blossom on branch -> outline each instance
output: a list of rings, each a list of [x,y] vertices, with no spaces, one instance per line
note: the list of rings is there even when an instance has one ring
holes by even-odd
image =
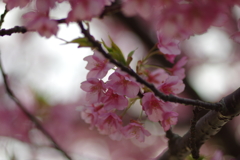
[[[92,103],[101,102],[102,98],[103,98],[105,93],[106,87],[103,81],[95,78],[89,78],[91,79],[87,79],[87,81],[82,82],[80,88],[85,91],[87,92],[86,99],[88,101]]]
[[[187,57],[183,57],[171,68],[167,69],[172,75],[180,77],[178,78],[180,79],[184,79],[185,77],[185,69],[183,67],[187,62]]]
[[[101,134],[105,134],[109,135],[111,139],[116,140],[121,140],[122,138],[122,121],[119,116],[115,113],[113,112],[109,112],[111,113],[106,113],[99,116],[99,121],[100,121],[98,125],[97,124],[98,129]]]
[[[136,121],[132,120],[132,122],[128,124],[128,125],[123,128],[123,133],[126,138],[131,138],[135,137],[138,141],[143,142],[144,142],[145,138],[145,136],[149,136],[151,135],[150,132],[145,129],[144,128],[141,123],[140,123]]]
[[[87,78],[101,78],[105,77],[105,76],[109,70],[110,69],[114,67],[115,66],[110,63],[109,64],[109,60],[102,56],[98,51],[94,51],[94,54],[86,57],[83,59],[88,62],[87,66],[86,67],[87,70],[91,70],[90,71],[87,75]]]
[[[178,113],[174,112],[164,112],[163,116],[163,120],[161,122],[162,128],[163,126],[164,131],[166,131],[170,129],[171,125],[175,125],[177,123],[178,117]]]
[[[184,90],[185,86],[182,80],[177,76],[169,76],[164,83],[163,83],[157,87],[160,91],[166,94],[178,94],[182,92]]]
[[[69,2],[72,8],[70,12],[68,13],[67,22],[71,22],[83,20],[90,20],[95,17],[99,16],[103,10],[105,6],[111,4],[111,0],[69,0]]]
[[[118,94],[120,95],[124,95],[130,98],[135,98],[137,95],[140,89],[139,85],[131,76],[127,74],[122,72],[119,69],[114,72],[114,73],[109,76],[109,81],[106,83],[107,87],[111,88],[113,90]]]
[[[58,23],[56,21],[52,20],[50,20],[47,13],[35,12],[29,12],[25,14],[24,13],[23,17],[26,21],[26,26],[28,30],[37,31],[40,35],[45,37],[48,38],[52,36],[52,35],[56,35],[58,31]]]
[[[121,110],[125,109],[128,105],[128,100],[125,96],[116,94],[112,89],[108,88],[108,89],[105,95],[102,100],[102,102],[106,105],[103,107],[107,110],[112,110],[114,109]]]

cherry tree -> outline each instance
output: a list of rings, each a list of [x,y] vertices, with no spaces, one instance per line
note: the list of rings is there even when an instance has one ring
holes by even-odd
[[[185,67],[192,57],[183,53],[185,42],[194,36],[204,34],[212,27],[216,27],[226,31],[232,40],[239,44],[239,22],[233,13],[234,7],[240,5],[240,1],[235,0],[123,0],[35,0],[3,0],[6,7],[1,16],[0,27],[4,24],[7,14],[18,7],[26,11],[21,17],[24,22],[24,26],[16,26],[9,29],[1,28],[0,36],[10,36],[14,34],[36,32],[41,36],[46,38],[55,37],[67,44],[77,44],[80,50],[86,47],[92,49],[92,54],[82,59],[88,63],[85,67],[88,72],[85,76],[87,80],[80,82],[80,89],[85,92],[84,103],[81,104],[80,111],[74,110],[72,106],[49,109],[49,120],[43,121],[39,120],[40,115],[36,115],[34,111],[28,109],[15,94],[15,88],[10,85],[10,81],[4,69],[3,60],[0,66],[5,88],[6,92],[18,108],[14,112],[2,109],[1,114],[2,124],[9,125],[7,120],[12,113],[20,116],[19,127],[9,129],[5,128],[1,135],[13,137],[31,143],[27,135],[31,131],[36,130],[51,143],[52,147],[61,152],[63,157],[69,160],[73,159],[67,146],[74,141],[74,138],[64,144],[64,138],[56,137],[57,131],[52,132],[50,128],[57,127],[58,123],[51,116],[57,118],[66,128],[58,131],[68,130],[69,134],[80,131],[75,125],[84,121],[91,130],[97,130],[99,135],[107,135],[107,138],[113,140],[112,143],[133,140],[143,143],[149,137],[154,136],[151,130],[146,127],[147,122],[157,124],[165,133],[167,140],[166,149],[156,156],[149,155],[137,158],[162,160],[189,159],[208,159],[205,155],[199,153],[201,146],[220,131],[222,127],[240,113],[240,90],[236,88],[234,92],[225,96],[219,102],[209,102],[200,100],[190,95],[184,95],[184,88],[191,88],[186,80]],[[109,36],[108,41],[96,38],[91,32],[92,20],[97,19],[104,22],[104,18],[109,16],[120,20],[131,28],[144,41],[153,47],[142,56],[138,55],[139,49],[133,50],[125,54],[116,42],[116,38]],[[174,126],[178,124],[179,116],[186,114],[178,111],[187,106],[191,106],[193,114],[189,120],[190,126],[187,132],[183,136],[179,136],[174,130]],[[72,42],[57,37],[61,24],[69,25],[73,23],[77,24],[81,32]],[[67,3],[71,8],[66,16],[61,19],[55,19],[50,15],[51,11],[58,7],[62,3]],[[75,114],[79,112],[78,117],[83,120],[71,122],[63,118],[68,114]],[[128,114],[130,108],[138,107],[140,114],[136,117]],[[223,159],[223,152],[219,151],[211,155],[210,159]],[[14,132],[26,136],[22,139],[15,136]],[[138,32],[141,24],[145,27],[144,32]],[[155,36],[155,42],[148,37]],[[146,38],[147,32],[151,32]],[[136,63],[132,61],[138,58]]]

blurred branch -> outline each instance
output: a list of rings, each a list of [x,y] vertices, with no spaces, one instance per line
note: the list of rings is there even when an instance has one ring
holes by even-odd
[[[195,144],[197,149],[201,147],[201,145],[205,143],[210,137],[218,133],[224,125],[234,117],[239,115],[240,113],[240,89],[239,87],[236,91],[229,95],[223,98],[219,103],[221,103],[224,109],[220,112],[212,111],[210,111],[197,122],[195,128]],[[171,159],[176,160],[181,160],[183,159],[190,154],[191,150],[191,145],[190,141],[191,135],[191,131],[190,129],[183,137],[176,140],[173,148],[170,148],[158,159],[161,160]]]
[[[27,31],[26,27],[22,26],[15,26],[14,28],[8,29],[1,29],[0,32],[0,36],[3,36],[8,35],[9,36],[13,34],[14,33],[26,33]]]
[[[70,156],[62,149],[50,134],[45,130],[41,124],[31,113],[27,111],[25,107],[15,95],[11,89],[10,88],[7,80],[7,76],[3,68],[1,57],[0,58],[0,70],[3,78],[6,91],[9,96],[17,105],[25,115],[26,116],[30,119],[43,134],[53,143],[54,148],[61,152],[68,160],[72,160]]]
[[[88,39],[99,52],[112,63],[118,67],[123,71],[127,73],[136,79],[136,81],[144,85],[150,89],[153,93],[161,99],[165,101],[167,101],[184,104],[187,105],[191,105],[208,110],[214,110],[218,111],[222,109],[222,105],[219,103],[211,103],[198,100],[194,100],[185,98],[181,98],[173,95],[166,95],[161,92],[157,89],[156,89],[154,85],[149,83],[146,81],[130,68],[127,67],[123,65],[114,59],[104,50],[99,42],[97,42],[89,32],[88,30],[84,28],[82,22],[78,22],[78,24],[80,27],[85,37],[88,38]]]

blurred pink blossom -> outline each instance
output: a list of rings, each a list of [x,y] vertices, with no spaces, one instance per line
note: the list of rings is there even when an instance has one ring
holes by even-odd
[[[141,123],[132,120],[132,122],[128,124],[128,125],[123,128],[123,133],[126,138],[131,138],[135,137],[138,141],[143,142],[144,142],[145,138],[145,136],[149,136],[151,135],[149,131],[145,130]]]
[[[26,26],[28,30],[36,31],[42,36],[47,37],[45,38],[49,38],[53,35],[56,35],[58,31],[58,23],[56,21],[52,20],[50,20],[47,14],[38,12],[29,12],[25,14],[24,13],[23,17],[26,21]]]
[[[103,10],[105,6],[105,5],[109,5],[111,1],[109,0],[69,0],[69,2],[72,8],[72,10],[68,13],[67,22],[71,22],[83,20],[91,20],[92,18],[97,16],[100,15]]]
[[[22,7],[24,7],[32,1],[33,0],[3,0],[3,2],[7,4],[7,9],[10,10],[16,7],[24,8]]]

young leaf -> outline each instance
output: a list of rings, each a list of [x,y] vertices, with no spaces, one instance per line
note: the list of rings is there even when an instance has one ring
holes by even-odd
[[[133,58],[132,57],[135,51],[136,50],[134,50],[130,52],[127,57],[127,63],[126,61],[127,66],[129,66]]]
[[[76,43],[80,45],[78,46],[79,48],[82,47],[93,47],[92,43],[90,42],[89,42],[88,38],[84,37],[79,37],[81,38],[77,38],[69,42],[66,43]]]
[[[111,56],[116,60],[124,65],[125,65],[127,64],[123,54],[119,47],[115,44],[111,38],[109,37],[111,41],[111,47],[108,47],[102,39],[102,42],[104,46],[108,51]]]

